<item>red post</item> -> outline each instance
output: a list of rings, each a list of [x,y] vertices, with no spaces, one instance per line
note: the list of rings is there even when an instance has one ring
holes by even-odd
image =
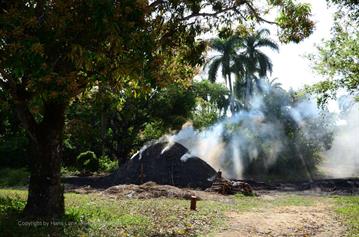
[[[191,201],[190,210],[194,210],[195,211],[196,210],[196,206],[197,198],[194,194],[192,197],[191,195]]]

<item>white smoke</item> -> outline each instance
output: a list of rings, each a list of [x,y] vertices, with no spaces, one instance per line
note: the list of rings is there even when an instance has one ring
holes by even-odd
[[[278,90],[274,92],[276,99],[276,105],[269,107],[266,100],[270,100],[271,89],[265,88],[267,94],[254,96],[250,102],[252,108],[248,111],[242,110],[229,117],[222,119],[212,126],[204,130],[196,130],[190,122],[186,123],[177,134],[166,135],[160,139],[161,142],[166,141],[167,145],[161,153],[167,152],[176,142],[181,144],[189,150],[180,158],[184,162],[195,156],[204,160],[215,169],[220,170],[229,178],[243,178],[243,172],[248,164],[257,159],[265,157],[264,166],[269,167],[275,163],[283,150],[287,149],[288,144],[292,144],[289,137],[282,120],[274,116],[286,116],[293,121],[305,140],[298,144],[294,142],[294,151],[304,167],[307,167],[306,160],[306,153],[302,152],[303,144],[310,147],[310,142],[324,151],[327,136],[332,130],[326,127],[333,119],[333,115],[327,111],[318,109],[314,99],[303,99],[295,103],[291,101],[290,95],[286,92]],[[359,106],[355,106],[346,116],[341,118],[342,125],[335,127],[334,139],[330,150],[322,152],[323,161],[320,166],[325,175],[333,177],[340,177],[359,176]],[[274,115],[267,110],[278,109],[279,115]],[[307,168],[307,177],[312,178],[311,171]],[[146,148],[141,149],[140,154]],[[244,150],[247,154],[241,154]]]
[[[167,149],[176,142],[181,144],[187,148],[192,156],[197,156],[204,160],[217,170],[222,170],[227,177],[232,178],[242,178],[244,166],[241,152],[241,148],[245,148],[249,151],[248,155],[251,161],[259,158],[258,140],[263,139],[262,146],[267,148],[265,149],[267,159],[265,165],[269,166],[274,163],[284,144],[282,143],[284,131],[282,125],[278,122],[268,121],[262,111],[264,106],[262,96],[254,96],[251,101],[252,110],[246,111],[240,111],[232,116],[218,122],[208,129],[201,131],[195,130],[191,123],[186,123],[183,127],[177,134],[166,137],[169,143],[169,145],[163,149]],[[184,161],[188,159],[189,155],[185,154],[183,158]],[[291,110],[296,111],[292,107]],[[252,137],[254,133],[256,137]]]
[[[350,110],[345,112],[337,126],[334,135],[334,139],[331,148],[327,151],[323,153],[324,159],[322,163],[322,168],[325,174],[331,177],[337,178],[354,177],[359,177],[359,105],[354,105],[356,106],[352,106]]]

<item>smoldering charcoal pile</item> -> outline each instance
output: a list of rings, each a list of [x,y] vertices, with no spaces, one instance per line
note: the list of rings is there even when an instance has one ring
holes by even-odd
[[[171,185],[179,187],[198,188],[205,189],[211,186],[213,178],[216,174],[216,172],[211,166],[201,159],[191,155],[185,147],[178,143],[170,144],[166,142],[160,142],[149,146],[136,155],[114,173],[103,180],[107,187],[120,184],[142,184],[150,181],[164,185]]]

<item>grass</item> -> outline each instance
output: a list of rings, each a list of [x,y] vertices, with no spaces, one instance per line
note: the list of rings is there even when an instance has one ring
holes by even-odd
[[[334,198],[336,206],[336,211],[344,220],[347,225],[348,229],[348,236],[357,237],[359,236],[359,196],[338,196]]]
[[[198,201],[198,211],[189,211],[189,200],[165,199],[149,199],[143,200],[135,199],[117,200],[95,194],[86,195],[69,193],[65,195],[66,217],[58,222],[60,226],[45,226],[36,222],[29,223],[21,219],[21,211],[25,205],[27,191],[13,190],[3,190],[0,190],[0,232],[5,236],[46,236],[50,233],[59,233],[59,236],[196,236],[206,234],[221,227],[224,223],[224,211],[227,207],[222,203],[211,201]]]
[[[30,175],[26,168],[21,168],[15,169],[11,168],[1,168],[0,171],[0,187],[7,187],[20,186],[24,186],[28,184],[29,175]]]
[[[317,201],[318,197],[305,196],[297,195],[287,195],[279,196],[275,198],[266,199],[261,197],[253,197],[245,196],[240,194],[236,194],[238,195],[235,195],[235,209],[238,211],[248,211],[256,209],[264,208],[268,209],[269,208],[273,208],[283,206],[311,206]]]
[[[43,223],[29,222],[21,218],[21,211],[25,206],[27,191],[21,190],[0,189],[0,232],[4,236],[47,236],[56,233],[60,236],[202,236],[219,231],[228,225],[225,213],[229,211],[243,212],[248,211],[255,211],[265,208],[274,208],[284,206],[311,206],[318,202],[326,202],[336,204],[336,210],[348,226],[348,236],[359,236],[359,196],[343,196],[327,197],[292,195],[281,195],[274,197],[249,197],[241,195],[235,195],[233,202],[207,201],[198,201],[198,211],[189,211],[189,201],[165,198],[149,199],[115,199],[97,194],[79,194],[65,193],[66,216],[61,220],[46,227]]]

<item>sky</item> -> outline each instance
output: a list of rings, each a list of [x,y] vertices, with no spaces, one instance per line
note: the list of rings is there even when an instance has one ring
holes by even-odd
[[[312,6],[312,18],[316,24],[316,27],[312,35],[298,44],[292,43],[284,45],[280,43],[280,52],[276,53],[269,50],[262,50],[272,59],[273,65],[273,73],[271,78],[278,78],[277,81],[281,83],[283,88],[288,89],[293,88],[294,90],[303,88],[304,85],[309,85],[324,79],[313,71],[310,64],[310,61],[304,57],[305,54],[316,53],[316,49],[315,44],[319,44],[323,38],[327,40],[330,36],[330,30],[333,24],[333,18],[334,8],[328,8],[325,0],[303,0],[300,2],[310,3]],[[272,38],[277,39],[275,35],[276,31],[275,27],[268,26],[270,27]]]

